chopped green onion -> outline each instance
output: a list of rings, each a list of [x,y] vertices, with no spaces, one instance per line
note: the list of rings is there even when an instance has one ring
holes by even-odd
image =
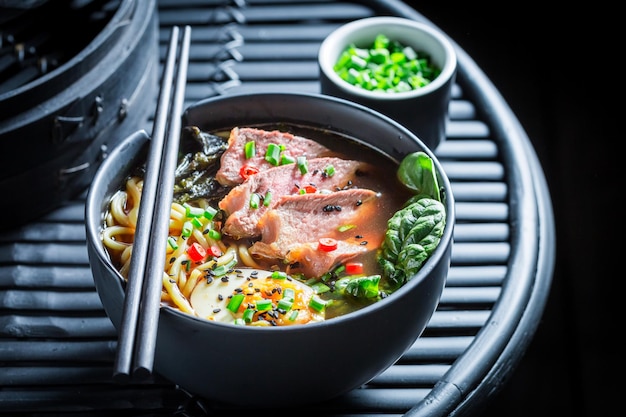
[[[335,169],[333,165],[327,165],[324,169],[324,173],[328,176],[330,177],[334,175],[335,171]]]
[[[185,207],[186,213],[186,217],[189,218],[194,218],[202,216],[204,213],[204,209],[198,207],[194,207],[188,204],[189,203],[184,203],[183,206]]]
[[[232,259],[231,261],[225,264],[217,266],[216,268],[212,270],[213,275],[217,277],[218,277],[222,276],[226,274],[236,265],[237,261],[237,259]]]
[[[314,295],[310,300],[309,305],[312,309],[318,312],[322,312],[326,306],[328,302],[322,299],[316,295]]]
[[[287,278],[287,274],[285,272],[279,271],[274,271],[273,273],[272,271],[271,278],[274,279],[285,279]]]
[[[192,225],[196,227],[197,228],[202,228],[203,225],[201,221],[198,217],[193,217],[191,220]]]
[[[339,275],[344,272],[346,268],[345,264],[341,264],[333,271],[335,275]]]
[[[388,37],[386,35],[382,34],[378,34],[375,38],[374,40],[373,47],[377,49],[384,48],[388,48],[390,41]]]
[[[308,173],[308,162],[306,158],[306,156],[299,156],[296,158],[296,162],[301,174],[305,174]]]
[[[293,305],[293,302],[289,300],[282,298],[284,299],[279,300],[277,304],[277,309],[281,309],[285,311],[290,311]]]
[[[263,206],[268,207],[270,204],[272,199],[272,195],[271,191],[268,190],[265,195],[263,201]]]
[[[191,234],[193,229],[193,226],[191,222],[189,221],[185,221],[182,228],[181,235],[186,238],[187,238],[192,235]]]
[[[220,240],[221,238],[221,233],[214,229],[210,229],[208,232],[210,238],[214,240]]]
[[[300,310],[293,310],[289,317],[290,322],[291,321],[295,321],[298,315],[299,311]]]
[[[205,218],[209,219],[207,220],[212,220],[216,214],[218,210],[210,206],[205,209],[203,214]]]
[[[275,166],[278,166],[280,162],[280,158],[281,148],[278,144],[270,143],[267,148],[265,156],[265,160],[271,164]]]
[[[312,283],[311,288],[318,294],[324,293],[330,291],[330,287],[324,283],[322,282],[317,282],[313,284]]]
[[[255,209],[259,208],[260,200],[260,198],[258,194],[256,193],[252,193],[250,197],[249,204],[249,206],[254,209]]]
[[[281,157],[280,161],[280,165],[286,165],[295,163],[295,158],[294,158],[291,156],[286,154],[282,154]]]
[[[168,244],[173,250],[177,250],[179,246],[178,246],[176,238],[172,236],[169,236],[167,239]]]
[[[246,324],[244,319],[240,318],[236,318],[234,321],[234,324],[237,325],[244,325],[245,327],[245,323]]]
[[[255,142],[253,141],[247,141],[244,146],[245,158],[248,159],[252,158],[256,155],[256,151]]]
[[[343,232],[356,228],[356,225],[352,224],[346,224],[348,225],[343,225],[337,228],[339,232]]]
[[[253,322],[252,321],[254,314],[254,310],[249,308],[245,310],[244,311],[243,316],[243,320],[247,323]]]
[[[290,301],[294,301],[295,299],[295,290],[292,288],[285,288],[283,291],[283,299],[289,300]]]
[[[240,293],[238,294],[234,294],[229,301],[227,305],[227,309],[234,313],[236,313],[241,305],[245,297],[245,295]]]
[[[349,45],[341,54],[334,66],[335,72],[344,80],[352,85],[372,91],[391,92],[402,92],[420,88],[430,83],[440,74],[441,70],[430,58],[426,53],[417,51],[408,45],[404,45],[398,41],[392,40],[382,33],[377,35],[371,44],[363,48],[357,47],[353,44]]]
[[[261,299],[263,300],[259,300],[256,304],[256,307],[258,311],[264,311],[268,310],[272,308],[272,300],[270,299]]]

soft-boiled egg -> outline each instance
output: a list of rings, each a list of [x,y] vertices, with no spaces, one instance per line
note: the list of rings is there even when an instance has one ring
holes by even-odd
[[[324,301],[319,298],[311,287],[282,272],[275,272],[249,268],[240,268],[220,277],[213,277],[209,279],[204,279],[196,285],[190,296],[190,302],[197,315],[209,320],[246,325],[269,326],[283,326],[324,320]]]

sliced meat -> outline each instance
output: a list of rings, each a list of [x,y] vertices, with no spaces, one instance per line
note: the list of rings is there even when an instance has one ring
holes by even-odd
[[[319,276],[328,271],[333,265],[351,258],[361,253],[378,248],[382,240],[382,236],[361,235],[360,231],[365,229],[362,225],[376,215],[379,195],[372,190],[362,189],[348,189],[325,194],[312,194],[284,196],[258,220],[262,238],[251,247],[250,252],[254,257],[266,260],[284,260],[290,264],[298,264],[300,270],[308,276]],[[318,239],[325,237],[334,238],[338,243],[338,249],[328,252],[318,250]],[[341,226],[351,226],[342,232]]]
[[[310,242],[297,245],[292,248],[286,261],[291,264],[290,273],[297,272],[304,274],[307,278],[317,278],[329,271],[335,266],[341,263],[346,262],[360,254],[371,250],[366,247],[358,244],[339,241],[337,249],[331,252],[326,252],[318,250],[318,242]]]
[[[258,223],[262,215],[279,201],[281,196],[287,195],[298,194],[298,188],[313,184],[319,190],[326,190],[333,191],[356,184],[358,176],[369,172],[373,167],[363,162],[330,157],[309,159],[309,172],[302,175],[295,164],[284,165],[268,169],[261,175],[253,175],[245,182],[233,188],[225,198],[220,201],[219,208],[223,210],[227,216],[222,231],[226,234],[236,239],[257,237],[261,234]],[[267,192],[271,192],[272,197],[269,206],[260,205],[256,208],[250,208],[250,199],[253,194],[257,194],[262,201]],[[324,173],[324,169],[331,165],[334,169],[334,174],[329,176]]]
[[[294,158],[303,155],[310,159],[321,156],[329,156],[331,153],[329,149],[313,140],[276,130],[269,131],[252,128],[233,128],[230,133],[227,149],[221,157],[220,168],[216,174],[217,181],[224,186],[232,186],[240,184],[244,181],[239,172],[244,165],[263,171],[275,166],[265,160],[265,155],[269,144],[284,145],[285,149],[284,153]],[[256,156],[246,159],[244,147],[248,141],[255,141]]]

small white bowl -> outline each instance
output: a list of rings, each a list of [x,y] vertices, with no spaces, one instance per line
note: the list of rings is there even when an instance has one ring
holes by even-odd
[[[405,18],[393,17],[372,17],[353,21],[340,27],[327,36],[320,46],[318,60],[322,93],[346,99],[361,104],[386,115],[407,127],[423,141],[433,151],[445,138],[448,113],[452,87],[455,80],[457,69],[457,57],[454,47],[445,35],[430,25]],[[427,85],[407,92],[378,92],[355,86],[344,80],[335,72],[334,67],[343,51],[352,43],[359,47],[368,47],[378,34],[384,34],[390,39],[412,47],[416,52],[428,54],[432,63],[441,68],[441,73]]]

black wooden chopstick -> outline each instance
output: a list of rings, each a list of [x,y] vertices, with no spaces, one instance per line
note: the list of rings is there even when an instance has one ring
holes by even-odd
[[[179,37],[179,28],[174,26],[171,33],[167,56],[162,79],[150,146],[146,164],[146,169],[133,246],[113,374],[114,379],[124,383],[134,377],[143,379],[151,374],[154,360],[164,265],[175,172],[180,136],[180,128],[186,81],[191,28],[186,26],[183,35],[173,100],[171,91]]]

